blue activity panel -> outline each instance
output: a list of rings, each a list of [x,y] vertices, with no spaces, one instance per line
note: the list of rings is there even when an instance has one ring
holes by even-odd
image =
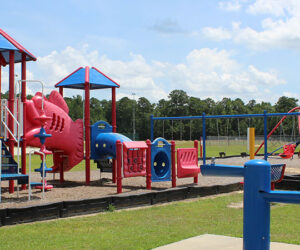
[[[171,144],[170,144],[163,138],[156,138],[151,145],[151,178],[152,182],[169,181],[171,181]]]

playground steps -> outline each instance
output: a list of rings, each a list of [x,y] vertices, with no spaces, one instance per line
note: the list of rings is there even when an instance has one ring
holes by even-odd
[[[4,143],[4,141],[2,138],[1,157],[1,181],[13,180],[17,180],[18,182],[18,184],[27,184],[28,182],[28,175],[20,174],[18,172],[18,165],[16,161],[14,159]]]

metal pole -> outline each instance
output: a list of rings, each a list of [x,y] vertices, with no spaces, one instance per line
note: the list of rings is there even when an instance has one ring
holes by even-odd
[[[2,175],[2,140],[0,140],[0,148],[1,152],[0,157],[0,204],[1,202],[1,191],[2,177],[1,179]]]
[[[249,148],[250,160],[254,159],[255,153],[255,128],[249,128]]]
[[[268,137],[267,132],[267,112],[265,109],[263,115],[264,113],[264,158],[267,162],[268,157],[267,142]]]
[[[10,51],[9,54],[9,94],[8,107],[12,114],[14,114],[14,91],[15,93],[14,86],[14,76],[15,78],[14,62],[15,56],[14,51]],[[13,137],[9,132],[9,139],[8,143],[9,147],[9,150],[13,158],[14,156],[14,141]],[[14,121],[12,117],[13,116],[9,116],[8,121],[8,127],[11,132],[14,133]],[[13,193],[14,191],[14,182],[15,181],[11,180],[9,182],[9,193]]]
[[[154,139],[154,124],[153,115],[150,115],[150,139],[152,143]]]
[[[151,141],[148,139],[146,142],[148,147],[146,152],[147,156],[146,163],[146,188],[149,190],[151,190]]]
[[[21,74],[21,98],[23,105],[23,134],[22,138],[21,155],[21,170],[22,174],[26,174],[26,152],[27,140],[25,136],[26,130],[26,121],[25,123],[27,107],[26,104],[26,54],[24,53],[22,53],[22,57]],[[26,189],[26,185],[22,185],[22,190],[24,190]]]
[[[136,93],[132,93],[133,99],[132,113],[133,111],[132,115],[133,117],[132,119],[133,133],[133,141],[135,141],[135,132],[136,134],[135,127],[135,97]]]
[[[202,119],[202,130],[203,146],[203,164],[206,164],[206,123],[205,112],[203,112]]]
[[[90,183],[90,89],[89,82],[86,82],[85,85],[85,115],[84,119],[85,127],[85,155],[86,155],[85,160],[86,170],[85,168],[86,176],[86,185],[89,185]]]

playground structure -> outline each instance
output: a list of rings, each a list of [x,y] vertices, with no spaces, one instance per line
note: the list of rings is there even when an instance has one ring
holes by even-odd
[[[147,188],[151,189],[151,181],[170,181],[171,165],[172,167],[172,184],[176,186],[175,159],[175,145],[173,146],[174,152],[171,160],[171,147],[166,147],[159,145],[131,140],[123,135],[116,133],[116,89],[121,86],[94,67],[80,67],[55,85],[60,91],[52,91],[47,99],[44,95],[43,82],[26,80],[26,61],[36,61],[35,57],[2,30],[0,30],[0,68],[9,64],[9,102],[2,100],[1,135],[9,148],[10,158],[14,159],[14,146],[21,147],[21,175],[18,170],[19,162],[7,170],[15,175],[10,178],[9,191],[14,192],[14,181],[22,177],[26,179],[22,184],[30,182],[30,177],[26,173],[26,146],[40,147],[40,151],[34,153],[40,155],[42,160],[41,168],[35,170],[42,174],[42,183],[29,183],[30,188],[34,185],[43,190],[53,188],[45,181],[45,173],[50,172],[60,174],[60,182],[64,182],[64,172],[68,171],[85,159],[85,184],[90,185],[90,160],[94,160],[101,167],[102,162],[111,160],[112,178],[113,183],[116,183],[118,177],[118,190],[121,190],[121,167],[125,178],[146,175],[146,166],[148,162],[147,183]],[[90,126],[90,90],[112,88],[112,111],[111,115],[112,125],[102,121],[97,122]],[[69,109],[63,97],[64,88],[78,89],[83,90],[85,95],[84,108],[84,121],[79,119],[73,122],[69,115]],[[36,93],[31,100],[26,100],[26,89],[28,83],[41,84],[42,91]],[[197,162],[189,166],[189,175],[180,176],[180,178],[193,176],[195,180],[200,170]],[[15,76],[14,65],[21,62],[21,80],[15,83]],[[45,164],[45,158],[46,154],[53,154],[53,166],[48,169]],[[198,159],[198,149],[187,158],[184,157],[178,161],[186,169],[184,162],[193,156],[193,159]],[[193,166],[196,174],[191,175]],[[19,86],[18,94],[14,85]],[[2,174],[0,180],[6,180]],[[0,78],[0,91],[1,89],[1,76]],[[26,189],[25,184],[21,188]]]

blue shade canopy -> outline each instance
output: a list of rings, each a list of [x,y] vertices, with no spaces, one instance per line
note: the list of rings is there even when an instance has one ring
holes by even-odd
[[[24,52],[25,56],[25,60],[28,61],[35,61],[36,57],[33,55],[22,46],[18,43],[1,29],[0,30],[0,65],[4,66],[8,64],[9,62],[9,55],[10,51],[15,51],[14,59],[14,63],[22,62],[22,55]]]
[[[90,68],[88,67],[82,68],[84,67],[80,67],[65,78],[63,79],[55,85],[55,87],[59,87],[77,89],[84,89],[84,86],[86,82],[90,84],[90,89],[101,89],[119,87],[121,86],[100,71],[94,67]]]

